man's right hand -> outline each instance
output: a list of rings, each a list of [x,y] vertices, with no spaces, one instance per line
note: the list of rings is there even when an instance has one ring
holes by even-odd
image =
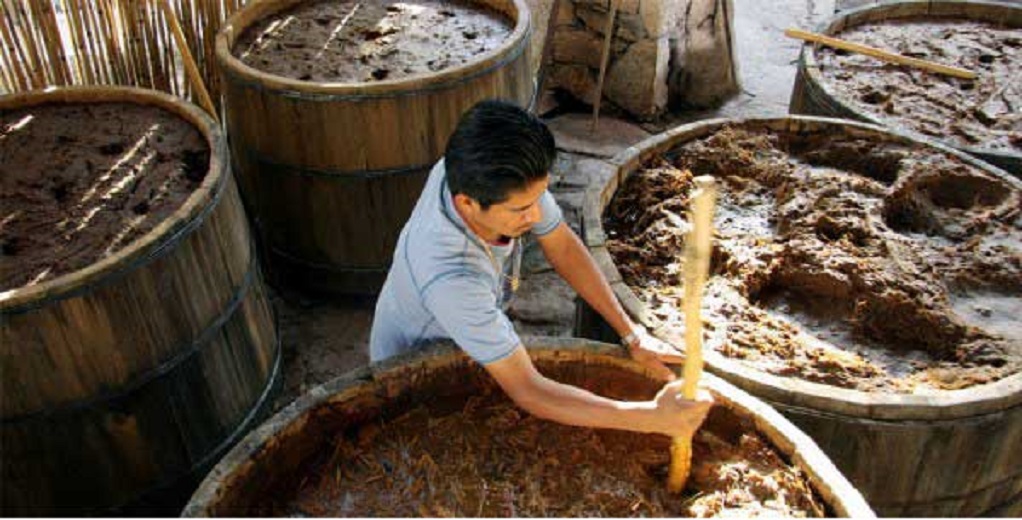
[[[667,384],[660,390],[655,399],[656,405],[656,413],[661,433],[674,437],[682,437],[691,438],[702,424],[714,402],[712,395],[705,389],[699,389],[695,398],[691,400],[684,398],[682,392],[683,381],[679,380]]]

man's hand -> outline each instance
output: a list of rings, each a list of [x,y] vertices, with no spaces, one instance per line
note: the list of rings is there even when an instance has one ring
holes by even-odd
[[[680,364],[685,360],[681,351],[670,345],[648,334],[642,326],[633,328],[635,338],[627,347],[632,358],[646,367],[658,378],[665,381],[674,381],[676,377],[673,371],[665,363]]]
[[[675,381],[664,386],[655,398],[657,415],[661,423],[660,432],[673,437],[680,437],[691,438],[706,418],[714,401],[713,397],[707,390],[700,388],[695,398],[691,400],[684,398],[682,394],[683,381]]]

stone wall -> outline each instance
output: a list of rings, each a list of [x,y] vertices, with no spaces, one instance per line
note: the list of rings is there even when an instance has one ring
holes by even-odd
[[[613,27],[611,47],[603,93],[605,103],[611,103],[641,119],[650,119],[666,110],[669,99],[680,97],[673,89],[691,88],[693,82],[670,81],[672,77],[679,77],[677,68],[685,63],[686,51],[683,47],[690,42],[695,31],[686,23],[687,15],[707,5],[711,7],[730,4],[730,0],[617,0],[618,7]],[[595,103],[599,69],[612,0],[560,0],[554,21],[555,25],[550,60],[548,64],[546,87],[559,89],[590,105]],[[710,46],[724,49],[726,58],[730,58],[731,44],[711,40]],[[720,40],[730,39],[730,31],[714,37]],[[733,70],[733,60],[724,59],[724,67]],[[716,22],[725,21],[729,29],[730,18],[723,15]],[[705,60],[706,38],[700,38]],[[719,78],[713,81],[720,86]]]

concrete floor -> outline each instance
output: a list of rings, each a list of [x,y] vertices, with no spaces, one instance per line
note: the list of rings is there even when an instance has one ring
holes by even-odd
[[[609,117],[601,117],[599,128],[591,133],[587,114],[563,114],[547,120],[558,142],[559,156],[554,168],[551,190],[563,208],[567,222],[577,230],[582,194],[588,185],[602,183],[605,179],[594,177],[595,166],[624,148],[660,131],[688,121],[717,117],[765,117],[785,115],[793,83],[800,44],[783,36],[783,30],[790,26],[813,29],[840,9],[866,3],[861,0],[734,0],[736,45],[742,88],[741,93],[716,110],[695,113],[673,114],[655,123],[639,125]],[[313,387],[368,362],[367,348],[374,302],[370,299],[326,301],[307,300],[296,296],[277,296],[273,298],[281,329],[284,377],[283,390],[274,403],[278,409]],[[574,292],[552,270],[532,243],[526,250],[521,288],[510,313],[521,335],[571,336],[574,316]]]

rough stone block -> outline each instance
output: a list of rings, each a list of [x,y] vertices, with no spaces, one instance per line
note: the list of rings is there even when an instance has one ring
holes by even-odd
[[[576,11],[578,18],[581,19],[584,25],[587,29],[603,36],[607,21],[610,15],[609,12],[594,9],[587,7],[579,6]]]
[[[671,15],[671,8],[676,6],[676,2],[669,0],[641,0],[639,6],[639,11],[646,33],[652,38],[658,38],[667,34],[670,28],[669,21],[675,17]]]
[[[556,27],[567,26],[574,25],[576,20],[576,8],[574,3],[567,0],[563,0],[558,3],[558,10],[556,14]]]
[[[738,81],[735,63],[732,18],[734,10],[732,0],[684,0],[689,4],[686,8],[689,18],[678,22],[682,37],[672,38],[671,51],[671,68],[668,79],[670,97],[672,106],[682,106],[694,108],[706,108],[715,106],[738,91]]]
[[[639,8],[640,0],[619,0],[618,7],[619,13],[635,14],[639,14]]]
[[[619,38],[632,43],[649,37],[646,31],[643,20],[639,14],[627,13],[619,11],[615,18],[615,38]],[[580,7],[576,10],[578,18],[582,20],[585,27],[602,38],[604,36],[609,13],[585,7]]]
[[[556,64],[550,69],[548,78],[549,86],[562,89],[568,92],[577,99],[591,105],[595,103],[596,97],[596,75],[587,65],[573,64]]]
[[[667,78],[669,55],[668,38],[653,40],[644,40],[634,44],[617,60],[610,67],[606,80],[605,97],[639,118],[650,118],[662,112],[667,102]]]
[[[636,42],[644,39],[651,38],[645,29],[641,16],[637,14],[619,13],[615,23],[616,27],[616,32],[615,37],[630,42]]]
[[[563,29],[555,32],[553,39],[553,58],[555,62],[581,64],[595,68],[599,68],[602,48],[602,41],[595,33],[582,29]]]
[[[610,5],[611,0],[563,0],[566,1],[573,1],[576,6],[584,6],[604,11],[609,11]]]

